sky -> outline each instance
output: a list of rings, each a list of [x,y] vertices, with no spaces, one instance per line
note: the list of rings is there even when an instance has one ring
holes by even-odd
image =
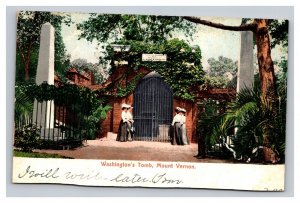
[[[196,31],[193,37],[193,41],[191,41],[191,45],[199,45],[202,52],[202,64],[205,70],[209,67],[207,60],[212,57],[215,58],[222,56],[229,58],[235,61],[239,61],[240,53],[240,32],[222,30],[198,24],[196,27]],[[81,58],[85,59],[89,62],[94,63],[98,63],[101,52],[101,43],[99,46],[97,41],[89,42],[87,40],[83,39],[78,40],[78,38],[80,31],[76,29],[76,24],[88,19],[89,15],[88,13],[70,13],[73,23],[70,27],[65,25],[62,26],[62,35],[66,46],[67,52],[71,57],[71,62],[75,59]],[[203,19],[209,20],[216,23],[221,23],[226,25],[230,25],[237,26],[241,24],[241,18],[234,18],[212,17],[200,17]],[[278,54],[278,50],[274,50],[272,53],[273,59],[277,60],[280,58],[280,54]],[[177,36],[179,38],[184,38],[184,36],[179,33]]]

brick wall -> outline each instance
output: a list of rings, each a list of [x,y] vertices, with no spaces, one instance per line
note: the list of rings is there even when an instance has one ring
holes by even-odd
[[[107,135],[107,132],[112,132],[117,133],[119,125],[121,118],[121,114],[122,110],[121,107],[122,103],[126,103],[132,105],[133,105],[133,93],[123,98],[111,98],[109,105],[110,105],[114,108],[107,114],[107,118],[103,121],[102,125],[103,133]],[[197,106],[194,102],[189,101],[177,98],[174,98],[173,103],[174,109],[178,106],[187,109],[186,116],[187,124],[186,122],[187,131],[187,135],[190,142],[196,142],[197,140],[196,132],[197,112],[198,111]],[[147,68],[141,68],[137,71],[130,70],[130,72],[126,72],[127,71],[126,67],[119,67],[109,78],[106,83],[109,84],[113,81],[119,81],[121,85],[125,85],[125,83],[132,80],[137,74],[142,73],[144,76],[150,72]],[[126,73],[126,77],[121,79],[120,76],[125,74]],[[175,116],[175,110],[174,113]]]
[[[112,98],[109,103],[113,108],[112,110],[108,112],[107,117],[102,123],[103,135],[104,137],[107,133],[108,132],[112,132],[117,133],[119,125],[121,118],[122,109],[121,108],[122,103],[125,103],[133,105],[133,94],[130,94],[129,96],[121,98]],[[177,98],[174,98],[173,103],[174,109],[178,106],[186,109],[187,110],[186,115],[186,120],[187,136],[190,142],[196,142],[197,140],[196,132],[197,112],[197,105],[193,102]],[[174,116],[175,114],[175,110],[173,115]]]
[[[97,138],[106,137],[107,137],[107,133],[111,131],[111,124],[112,114],[112,110],[111,110],[107,113],[106,118],[102,123],[101,125],[102,129],[102,133],[97,135]]]
[[[129,96],[121,98],[115,98],[113,99],[114,101],[112,105],[113,107],[112,113],[113,119],[112,118],[113,126],[113,132],[117,133],[119,125],[121,118],[122,109],[121,108],[122,103],[124,103],[128,104],[133,105],[133,94],[130,94]]]
[[[197,121],[197,107],[196,109],[197,105],[194,102],[178,98],[174,98],[173,103],[174,111],[173,116],[175,116],[175,109],[176,107],[180,107],[186,109],[186,122],[187,136],[190,142],[196,142],[194,137],[196,136],[196,125],[195,125]]]

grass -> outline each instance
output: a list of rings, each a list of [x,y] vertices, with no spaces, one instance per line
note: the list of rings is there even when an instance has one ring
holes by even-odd
[[[14,150],[13,155],[13,156],[18,157],[22,157],[39,158],[59,158],[72,159],[72,158],[59,155],[55,154],[40,153],[34,152],[24,152],[16,150]]]

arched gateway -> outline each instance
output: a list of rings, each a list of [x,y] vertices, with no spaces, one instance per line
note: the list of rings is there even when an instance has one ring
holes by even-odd
[[[156,141],[169,141],[170,137],[169,135],[170,125],[172,121],[173,109],[173,92],[171,88],[164,82],[162,78],[159,74],[155,72],[151,72],[142,79],[138,84],[134,92],[134,97],[133,110],[135,130],[135,140]]]

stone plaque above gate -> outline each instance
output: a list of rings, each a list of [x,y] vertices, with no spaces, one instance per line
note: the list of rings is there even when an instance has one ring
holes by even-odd
[[[142,54],[142,61],[167,61],[167,55],[165,54]]]

